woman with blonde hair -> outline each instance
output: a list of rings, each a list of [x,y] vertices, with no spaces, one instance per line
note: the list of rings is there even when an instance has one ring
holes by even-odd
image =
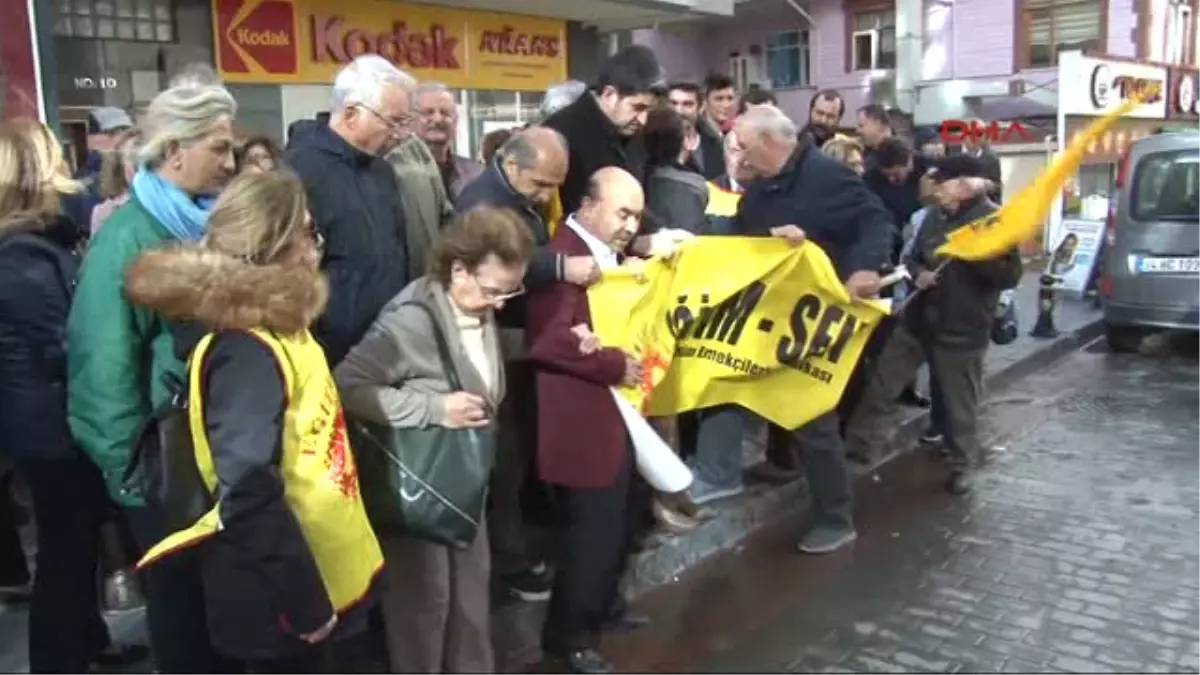
[[[132,305],[125,294],[124,276],[127,265],[145,251],[176,242],[197,241],[206,234],[208,213],[217,194],[234,172],[232,127],[238,106],[209,69],[187,72],[152,100],[140,123],[141,138],[128,202],[110,217],[89,247],[67,325],[69,381],[69,420],[75,440],[100,468],[111,496],[123,507],[136,543],[143,550],[167,535],[163,512],[123,485],[124,471],[139,440],[150,441],[154,436],[140,433],[152,419],[152,414],[170,401],[167,374],[178,376],[182,369],[163,319],[148,308]],[[163,672],[221,672],[225,666],[207,640],[198,557],[185,553],[140,575],[147,606],[148,634],[158,669]]]
[[[21,119],[0,123],[0,436],[5,440],[0,458],[12,463],[30,488],[36,525],[37,550],[28,635],[30,672],[87,672],[94,664],[118,665],[131,654],[112,649],[106,625],[100,616],[96,580],[101,522],[109,507],[100,473],[73,441],[67,424],[66,359],[62,341],[78,263],[74,251],[81,234],[62,212],[62,196],[79,192],[82,186],[69,179],[60,144],[49,129],[35,120]]]
[[[128,201],[130,187],[137,170],[136,152],[139,133],[136,129],[124,132],[111,152],[106,153],[100,171],[100,195],[104,200],[92,210],[89,234],[94,237],[108,217]]]
[[[823,153],[832,157],[853,170],[861,176],[865,174],[864,146],[860,140],[841,134],[837,134],[820,147]]]
[[[190,527],[168,535],[150,549],[139,565],[149,570],[169,564],[187,548],[199,555],[204,588],[202,613],[208,616],[208,637],[221,656],[248,665],[252,672],[331,672],[326,640],[349,615],[363,616],[364,603],[384,562],[365,512],[337,391],[322,348],[308,329],[327,305],[328,284],[318,268],[322,243],[308,216],[303,184],[289,171],[242,174],[223,192],[211,214],[207,233],[201,242],[143,253],[127,270],[126,290],[133,301],[171,320],[176,356],[187,363],[189,420],[197,470],[206,489],[213,492],[215,506]]]
[[[517,212],[479,206],[464,213],[442,233],[431,254],[429,273],[408,285],[383,310],[373,326],[335,370],[349,413],[365,422],[397,428],[485,428],[494,424],[495,414],[506,392],[495,314],[507,301],[524,293],[522,281],[535,246],[531,232]],[[486,523],[480,514],[473,540],[462,550],[403,534],[388,534],[381,538],[388,560],[386,588],[381,601],[392,673],[495,673],[490,624],[490,554]],[[449,363],[440,354],[439,343],[446,344]]]

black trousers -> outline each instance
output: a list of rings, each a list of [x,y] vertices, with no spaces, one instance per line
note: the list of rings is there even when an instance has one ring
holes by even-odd
[[[22,461],[18,468],[28,484],[32,498],[37,537],[36,567],[29,618],[29,662],[32,673],[87,673],[92,659],[110,644],[107,627],[100,615],[97,581],[100,525],[107,514],[108,499],[99,470],[86,458],[81,455],[73,458]]]
[[[611,485],[602,488],[584,489],[558,487],[556,504],[565,520],[560,535],[558,558],[549,610],[543,629],[542,643],[545,653],[560,656],[591,646],[594,636],[604,621],[620,608],[619,584],[642,514],[639,502],[644,493],[633,488],[633,459],[631,450],[626,462]]]
[[[150,645],[157,671],[165,673],[228,673],[241,671],[237,664],[220,656],[212,646],[209,636],[199,551],[193,548],[179,551],[158,561],[141,572],[140,578],[147,605],[147,623]],[[125,509],[133,535],[141,549],[145,551],[168,535],[162,515],[151,506]]]
[[[0,586],[18,587],[29,583],[30,575],[19,532],[20,514],[11,491],[13,474],[10,469],[0,479]]]
[[[529,523],[525,515],[523,495],[534,487],[527,488],[527,482],[532,484],[537,432],[535,371],[530,361],[517,361],[504,364],[509,391],[500,405],[496,465],[491,478],[489,497],[488,530],[492,554],[493,569],[500,575],[519,573],[530,568],[538,557],[531,549],[529,538]]]

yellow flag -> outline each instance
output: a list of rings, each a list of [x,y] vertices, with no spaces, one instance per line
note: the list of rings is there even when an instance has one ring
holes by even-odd
[[[852,301],[824,252],[815,243],[794,247],[779,239],[731,237],[702,237],[688,243],[671,261],[651,260],[639,274],[624,268],[606,273],[602,281],[588,290],[594,331],[603,344],[619,347],[641,358],[645,377],[640,386],[621,389],[623,395],[648,416],[662,416],[734,402],[786,428],[796,428],[835,408],[873,328],[888,311],[885,303]]]
[[[550,202],[545,206],[544,213],[545,222],[547,227],[548,235],[552,238],[564,216],[563,211],[563,207],[560,193],[556,190],[552,196]]]
[[[993,214],[955,230],[949,234],[945,243],[937,249],[937,254],[967,260],[987,260],[1001,255],[1035,235],[1045,220],[1057,196],[1068,179],[1079,167],[1088,147],[1116,124],[1120,118],[1139,104],[1139,100],[1131,97],[1074,138],[1065,151],[1058,155],[1033,183],[1017,194]]]

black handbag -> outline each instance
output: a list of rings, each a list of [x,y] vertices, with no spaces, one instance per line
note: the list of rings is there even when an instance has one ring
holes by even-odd
[[[166,533],[171,533],[191,526],[215,505],[215,496],[205,485],[198,468],[189,422],[187,381],[167,371],[163,377],[169,396],[167,401],[154,412],[135,437],[133,452],[122,478],[122,490],[125,494],[139,497],[162,514]]]
[[[494,462],[495,434],[492,426],[468,429],[454,429],[438,426],[419,428],[400,428],[354,420],[350,425],[351,441],[358,465],[362,495],[369,519],[377,532],[405,534],[457,549],[466,549],[474,542],[484,510],[489,479]],[[461,391],[463,387],[452,360],[449,346],[430,308],[421,302],[408,302],[428,315],[450,391]]]

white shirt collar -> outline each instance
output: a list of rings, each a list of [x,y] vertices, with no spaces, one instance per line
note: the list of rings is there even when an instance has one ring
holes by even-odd
[[[566,225],[577,234],[584,242],[592,256],[596,261],[601,270],[612,269],[619,266],[618,254],[612,248],[590,232],[576,220],[575,214],[571,214],[565,221]]]

